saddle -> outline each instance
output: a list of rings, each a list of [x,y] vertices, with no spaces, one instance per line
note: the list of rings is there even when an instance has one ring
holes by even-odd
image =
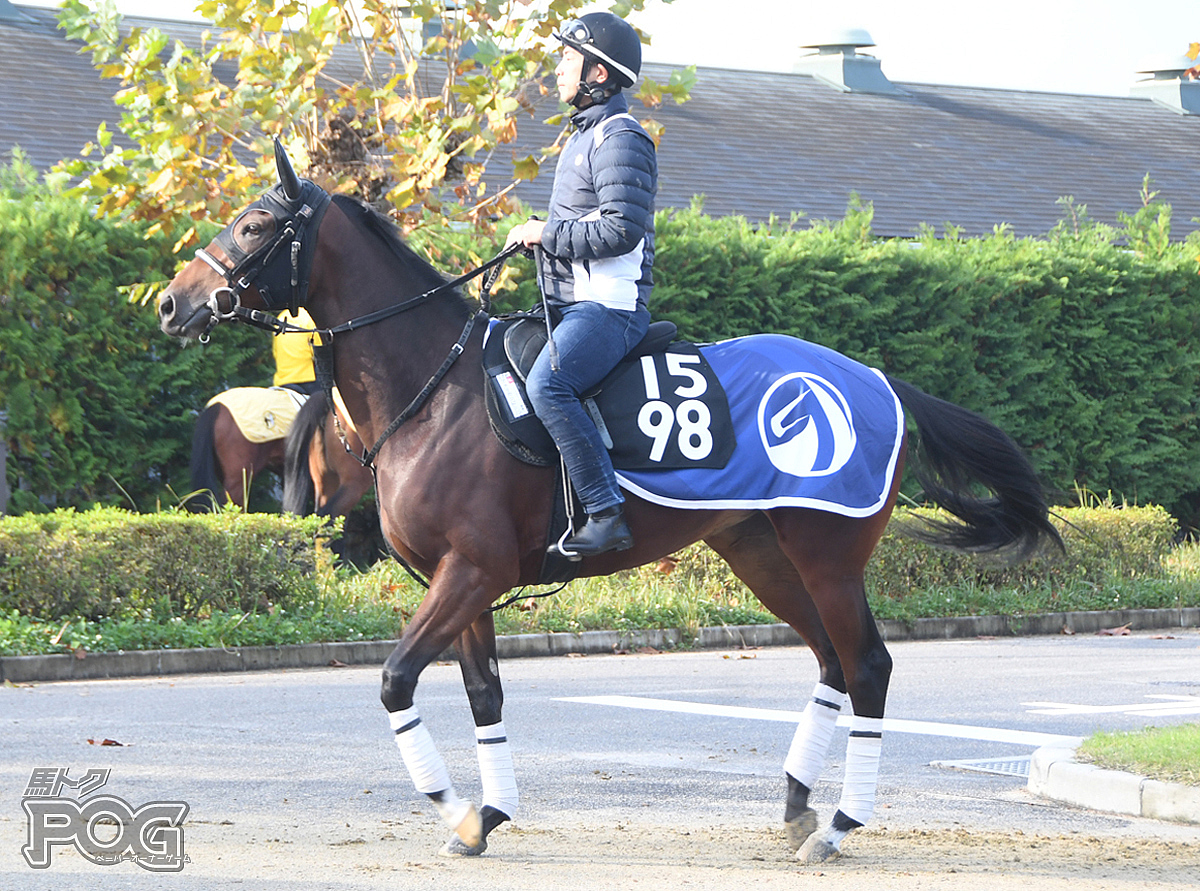
[[[678,330],[672,321],[652,322],[643,340],[595,387],[580,396],[617,469],[670,469],[725,466],[733,449],[732,423],[723,387],[695,345],[674,340]],[[525,390],[526,377],[548,340],[544,318],[526,317],[492,320],[484,345],[483,366],[486,378],[485,399],[492,430],[512,455],[533,466],[549,466],[559,461],[557,448],[530,405]]]
[[[290,389],[279,387],[238,387],[221,392],[209,400],[206,407],[219,403],[226,407],[235,421],[243,437],[250,442],[260,443],[284,438],[291,427],[306,397]]]

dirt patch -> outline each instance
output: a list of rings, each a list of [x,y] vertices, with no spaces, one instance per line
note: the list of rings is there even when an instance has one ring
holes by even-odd
[[[261,888],[274,880],[293,888],[367,889],[474,888],[482,881],[490,891],[527,891],[540,888],[623,889],[642,887],[702,889],[795,889],[800,875],[827,888],[859,891],[869,883],[890,889],[969,888],[973,891],[1017,891],[1078,888],[1103,891],[1129,888],[1170,889],[1200,885],[1200,834],[1188,840],[982,832],[959,829],[867,829],[854,834],[844,843],[844,857],[817,868],[796,863],[785,848],[782,833],[755,827],[705,826],[663,826],[626,822],[549,827],[526,824],[507,825],[494,832],[491,850],[481,858],[447,859],[436,855],[447,834],[436,822],[414,815],[411,820],[329,827],[318,833],[301,826],[258,835],[247,826],[195,825],[188,829],[192,863],[182,875],[216,881],[253,876]]]

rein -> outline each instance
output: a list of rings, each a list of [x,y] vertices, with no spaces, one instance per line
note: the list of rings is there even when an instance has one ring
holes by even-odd
[[[481,275],[487,274],[481,285],[480,306],[483,313],[490,308],[490,294],[504,262],[521,248],[521,244],[513,244],[473,270],[409,299],[377,311],[355,318],[331,328],[309,328],[289,323],[269,313],[244,307],[236,300],[231,307],[229,318],[270,331],[276,335],[288,332],[315,333],[321,337],[321,353],[314,344],[314,360],[332,364],[333,335],[348,333],[392,317],[417,306],[438,295],[449,291]],[[441,365],[415,397],[382,433],[371,448],[358,455],[349,445],[339,422],[338,433],[346,451],[374,473],[374,460],[388,439],[421,408],[464,350],[466,344],[481,313],[477,311],[468,318],[460,335]],[[332,368],[328,368],[325,374],[317,373],[325,389],[329,404],[334,405],[332,394],[333,381]]]
[[[389,318],[419,305],[427,300],[460,286],[485,273],[490,273],[482,283],[480,300],[481,310],[485,313],[490,310],[490,292],[499,274],[499,267],[523,247],[519,244],[514,244],[472,270],[405,301],[353,319],[330,328],[308,328],[287,322],[268,312],[243,306],[232,288],[224,287],[216,289],[213,294],[228,292],[232,297],[230,310],[212,312],[217,321],[238,321],[270,332],[275,335],[286,333],[316,333],[331,341],[334,335],[353,331]]]

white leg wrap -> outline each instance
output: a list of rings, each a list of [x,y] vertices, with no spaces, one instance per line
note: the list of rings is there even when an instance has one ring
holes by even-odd
[[[873,814],[882,742],[883,719],[856,716],[852,717],[847,749],[845,775],[839,809],[844,815],[864,825]]]
[[[811,789],[822,771],[839,714],[847,699],[847,695],[819,682],[814,689],[812,698],[803,712],[784,764],[786,773],[807,787]]]
[[[417,791],[427,794],[441,792],[451,788],[451,782],[443,760],[437,750],[427,729],[421,721],[415,706],[406,710],[389,713],[389,720],[405,765],[409,772]]]
[[[490,806],[503,813],[511,819],[515,814],[520,799],[515,778],[512,753],[502,721],[488,726],[476,727],[477,751],[483,793],[482,806]]]

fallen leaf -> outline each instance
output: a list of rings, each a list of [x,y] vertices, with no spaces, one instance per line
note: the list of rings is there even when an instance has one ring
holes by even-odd
[[[1102,629],[1096,632],[1097,635],[1102,636],[1123,636],[1131,634],[1129,623],[1125,625],[1114,627],[1115,628]]]
[[[347,664],[336,659],[331,659],[328,663],[328,667],[348,667]]]
[[[1061,629],[1060,633],[1064,635],[1073,635],[1076,633],[1068,625],[1064,624]]]
[[[644,646],[637,648],[636,652],[640,654],[653,655],[661,654],[661,651],[655,648],[648,646]]]
[[[81,660],[85,659],[89,652],[83,647],[81,646],[74,649],[73,654],[76,660]]]
[[[99,741],[90,738],[86,741],[91,745],[110,746],[122,747],[126,745],[110,738],[105,738]]]
[[[1150,639],[1159,640],[1171,640],[1178,639],[1171,635],[1153,635]]]

